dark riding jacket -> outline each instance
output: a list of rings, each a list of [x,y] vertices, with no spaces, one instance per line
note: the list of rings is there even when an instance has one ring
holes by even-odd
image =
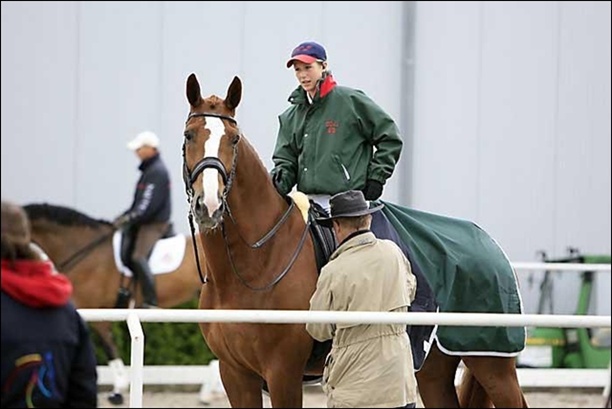
[[[279,191],[286,194],[297,184],[297,190],[307,194],[333,194],[350,189],[363,190],[367,179],[372,179],[384,184],[392,174],[399,158],[403,144],[394,120],[379,106],[361,91],[347,87],[338,86],[331,75],[327,75],[310,104],[305,92],[300,86],[290,95],[289,101],[292,105],[279,116],[280,127],[273,156],[274,168],[271,173],[274,176],[280,172]]]
[[[72,408],[97,408],[97,382],[96,359],[88,328],[71,301],[72,285],[64,275],[55,272],[50,262],[27,260],[11,262],[2,260],[1,325],[1,378],[2,386],[1,407]]]
[[[171,186],[171,182],[168,171],[159,154],[158,154],[141,162],[139,169],[142,173],[137,183],[133,201],[130,207],[125,213],[128,217],[130,225],[139,225],[160,222],[169,222],[171,215],[171,197],[170,192]]]

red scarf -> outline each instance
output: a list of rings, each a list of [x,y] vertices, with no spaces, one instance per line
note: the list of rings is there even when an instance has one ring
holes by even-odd
[[[55,271],[51,262],[34,260],[17,260],[13,262],[6,260],[1,260],[1,289],[16,300],[28,306],[36,308],[55,307],[59,307],[68,303],[72,293],[72,284],[67,277]]]

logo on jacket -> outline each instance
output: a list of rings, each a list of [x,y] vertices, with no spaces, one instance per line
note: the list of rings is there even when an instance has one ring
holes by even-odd
[[[327,130],[327,134],[329,134],[331,135],[335,134],[339,125],[337,121],[330,120],[326,120],[328,121],[325,121],[325,126]]]
[[[53,356],[52,352],[47,352],[42,355],[37,353],[25,355],[15,360],[14,366],[5,383],[2,387],[3,392],[13,387],[23,388],[23,396],[25,400],[25,407],[33,407],[36,399],[35,396],[39,394],[47,398],[57,398],[58,394],[56,383],[56,373]]]

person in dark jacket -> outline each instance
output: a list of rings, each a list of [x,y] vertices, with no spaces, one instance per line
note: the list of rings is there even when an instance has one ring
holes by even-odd
[[[329,198],[336,193],[348,190],[361,190],[367,200],[376,200],[382,195],[384,184],[393,173],[400,156],[403,144],[398,128],[392,117],[362,91],[337,84],[328,68],[327,54],[323,46],[315,42],[304,42],[295,48],[286,64],[288,68],[292,67],[299,84],[289,97],[290,106],[279,117],[280,126],[272,158],[274,165],[271,173],[276,189],[283,195],[288,194],[294,186],[325,209],[329,210]]]
[[[127,145],[129,149],[134,151],[141,161],[139,168],[141,175],[137,183],[131,207],[113,221],[114,226],[122,230],[122,240],[121,253],[122,259],[134,274],[136,279],[140,283],[143,299],[142,308],[156,308],[158,304],[155,281],[148,262],[150,254],[156,242],[170,231],[171,225],[171,180],[167,169],[160,156],[159,148],[159,138],[153,132],[145,131],[140,133]]]
[[[96,359],[88,328],[71,301],[72,284],[65,276],[56,272],[51,262],[43,259],[42,255],[30,245],[30,225],[26,213],[20,206],[6,201],[1,202],[1,377],[2,386],[1,407],[6,408],[46,407],[97,408],[97,382]]]

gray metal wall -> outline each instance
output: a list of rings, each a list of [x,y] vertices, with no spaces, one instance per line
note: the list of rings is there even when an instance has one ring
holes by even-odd
[[[293,46],[311,38],[325,44],[338,83],[361,88],[399,120],[407,144],[399,168],[387,187],[384,198],[431,212],[474,220],[497,239],[513,261],[536,261],[536,250],[545,250],[552,256],[563,256],[567,246],[576,246],[586,253],[610,253],[611,218],[610,177],[611,104],[610,2],[118,2],[1,2],[2,57],[2,197],[23,203],[41,201],[72,206],[92,216],[111,219],[130,204],[139,161],[124,145],[140,130],[153,129],[162,139],[162,153],[173,174],[174,221],[180,231],[187,232],[187,206],[181,178],[182,129],[188,109],[185,93],[186,77],[195,71],[205,94],[224,95],[234,75],[241,77],[245,89],[237,117],[245,134],[257,148],[265,165],[270,166],[279,113],[287,106],[286,98],[297,83],[292,72],[283,66]],[[601,293],[598,311],[610,314],[610,291]],[[535,299],[534,287],[524,284],[528,310]],[[599,289],[611,287],[608,273]]]

